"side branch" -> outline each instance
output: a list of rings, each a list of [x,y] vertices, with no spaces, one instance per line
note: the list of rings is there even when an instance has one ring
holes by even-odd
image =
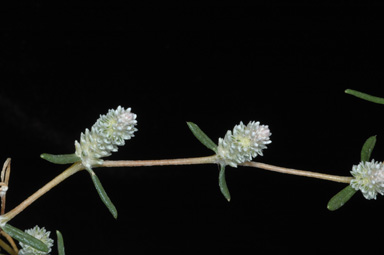
[[[347,183],[349,184],[352,179],[352,177],[341,176],[325,174],[321,173],[307,171],[294,169],[275,166],[263,163],[255,162],[247,162],[240,165],[244,166],[260,168],[266,170],[271,171],[288,174],[302,176],[326,180],[343,183]]]

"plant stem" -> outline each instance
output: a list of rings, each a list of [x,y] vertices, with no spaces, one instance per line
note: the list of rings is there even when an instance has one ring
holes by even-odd
[[[19,251],[17,246],[14,241],[12,237],[8,234],[2,230],[0,231],[1,235],[3,235],[11,245],[13,250],[15,254],[18,254],[18,250]]]
[[[217,156],[213,154],[213,156],[193,158],[172,159],[158,160],[131,160],[109,161],[104,161],[100,167],[128,167],[151,166],[181,165],[202,164],[214,164],[218,163]],[[266,170],[282,173],[320,179],[344,183],[348,183],[351,181],[352,177],[332,175],[314,172],[281,167],[257,162],[248,162],[241,164],[241,166],[254,167]]]
[[[0,247],[1,247],[7,252],[12,255],[17,255],[17,252],[14,250],[6,243],[2,240],[0,238]]]
[[[21,212],[27,207],[35,201],[54,187],[72,175],[79,171],[84,169],[84,167],[79,161],[68,168],[60,174],[30,196],[16,207],[7,213],[1,216],[2,220],[2,221],[6,222],[10,220],[20,213]]]
[[[128,160],[108,161],[104,161],[102,165],[98,166],[101,167],[129,167],[152,166],[158,166],[177,165],[181,165],[204,164],[213,164],[217,163],[217,158],[216,154],[211,156],[204,157],[188,158],[173,159],[153,160]]]
[[[294,169],[281,167],[257,162],[247,162],[240,165],[244,166],[260,168],[266,170],[271,171],[288,174],[302,176],[326,180],[343,183],[349,183],[352,179],[352,177],[351,177],[332,175],[320,173],[308,171]]]
[[[216,155],[211,155],[213,156],[189,158],[172,159],[152,160],[128,160],[108,161],[104,161],[103,164],[93,167],[129,167],[152,166],[184,165],[203,164],[218,164],[218,159]],[[84,166],[79,162],[77,162],[63,172],[45,185],[9,212],[1,216],[0,215],[2,223],[6,223],[17,215],[35,201],[54,187],[69,177],[81,170],[84,170]],[[247,162],[239,165],[241,166],[254,167],[266,170],[293,175],[303,176],[344,183],[350,183],[352,177],[340,176],[313,172],[282,167],[256,162]]]

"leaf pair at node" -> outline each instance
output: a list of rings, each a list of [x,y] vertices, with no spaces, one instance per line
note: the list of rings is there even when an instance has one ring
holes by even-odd
[[[204,145],[209,149],[217,153],[217,146],[195,123],[191,122],[187,122],[187,124],[189,128],[196,138]],[[219,183],[219,187],[221,192],[227,201],[229,202],[231,198],[229,190],[226,182],[225,173],[225,165],[221,165],[220,167],[219,178],[218,177]]]
[[[117,218],[117,212],[116,208],[110,199],[102,185],[99,179],[92,169],[86,168],[86,169],[89,173],[93,182],[97,192],[99,195],[102,201],[106,206],[115,219]],[[75,154],[65,154],[57,155],[45,153],[40,155],[42,156],[40,157],[52,163],[57,164],[68,164],[75,163],[81,161],[81,159]]]
[[[354,189],[351,185],[349,185],[346,187],[334,196],[332,197],[328,203],[327,207],[330,211],[334,211],[338,209],[344,205],[357,191],[358,190]],[[376,136],[372,136],[367,139],[362,148],[361,153],[361,162],[366,162],[370,160],[371,154],[373,150],[376,143]]]

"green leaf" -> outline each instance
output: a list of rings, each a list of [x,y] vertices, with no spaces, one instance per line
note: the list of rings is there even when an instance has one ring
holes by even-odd
[[[349,185],[346,187],[334,196],[332,197],[328,203],[327,207],[330,211],[334,211],[338,209],[344,205],[357,191]]]
[[[372,136],[368,138],[364,144],[361,151],[361,161],[369,161],[376,142],[376,136]]]
[[[354,90],[350,89],[346,89],[348,90],[345,90],[345,93],[352,95],[357,97],[371,102],[380,104],[384,104],[384,98],[382,98],[374,96],[364,93]]]
[[[60,231],[56,230],[57,240],[58,251],[58,255],[65,255],[64,242],[63,237]]]
[[[230,193],[228,188],[227,185],[225,177],[225,165],[221,165],[221,168],[219,174],[219,185],[221,193],[222,193],[227,200],[229,202],[231,199]]]
[[[106,206],[109,210],[115,219],[117,219],[118,213],[117,215],[117,210],[104,189],[99,179],[93,171],[89,169],[86,170],[90,173],[90,174],[95,187],[101,199]]]
[[[217,146],[195,123],[191,122],[187,122],[187,124],[189,128],[197,139],[204,145],[208,148],[212,150],[216,153],[217,151]]]
[[[12,226],[8,224],[5,224],[2,228],[3,230],[13,238],[40,251],[48,253],[49,249],[46,244],[34,237],[19,229]]]
[[[77,162],[81,160],[75,153],[71,154],[65,154],[57,155],[45,153],[44,153],[40,155],[40,157],[52,163],[57,164],[69,164]]]

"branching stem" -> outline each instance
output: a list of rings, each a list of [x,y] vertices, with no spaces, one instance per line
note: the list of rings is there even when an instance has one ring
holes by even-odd
[[[26,208],[35,201],[54,187],[72,175],[79,171],[84,169],[84,166],[80,163],[79,162],[74,164],[64,171],[59,175],[45,185],[34,193],[13,209],[7,213],[1,216],[2,220],[2,221],[6,222],[12,219]]]
[[[153,166],[185,165],[202,164],[218,164],[218,160],[216,155],[211,155],[213,156],[190,158],[173,159],[153,160],[132,160],[104,161],[103,164],[96,167],[130,167]],[[13,218],[35,201],[54,187],[77,172],[84,169],[84,166],[79,162],[74,164],[41,188],[33,194],[12,210],[1,216],[3,222],[7,222]],[[350,177],[325,174],[276,166],[257,162],[248,162],[240,165],[242,166],[253,167],[276,172],[294,175],[303,176],[344,183],[349,183],[352,178]]]

